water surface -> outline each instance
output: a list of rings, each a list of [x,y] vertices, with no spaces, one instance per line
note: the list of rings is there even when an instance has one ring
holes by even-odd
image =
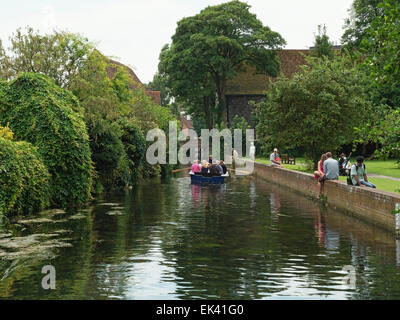
[[[231,177],[225,186],[192,186],[188,177],[177,176],[163,182],[156,180],[143,182],[137,189],[108,196],[104,200],[95,202],[88,208],[72,214],[59,210],[46,211],[35,217],[22,217],[0,227],[0,299],[245,299],[400,299],[400,243],[389,233],[345,214],[324,208],[320,204],[274,185],[250,177]],[[56,290],[44,290],[40,284],[44,275],[41,271],[46,264],[56,268]],[[354,270],[355,283],[343,284],[343,277],[350,274],[345,270]]]

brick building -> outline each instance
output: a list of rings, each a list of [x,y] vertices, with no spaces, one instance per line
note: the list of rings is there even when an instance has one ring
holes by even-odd
[[[227,90],[226,97],[227,107],[226,109],[228,122],[231,124],[234,117],[238,115],[245,118],[252,128],[254,126],[254,121],[252,115],[254,108],[248,103],[251,101],[260,102],[265,96],[264,92],[268,90],[269,82],[275,79],[264,74],[255,74],[255,68],[248,66],[246,70],[240,73],[235,77],[227,82]],[[281,64],[281,71],[286,77],[290,77],[297,71],[299,71],[299,66],[305,64],[305,60],[302,54],[309,55],[311,50],[300,50],[288,49],[279,51],[278,50],[277,54]]]
[[[107,66],[107,70],[106,70],[109,78],[111,78],[114,76],[118,69],[118,67],[122,67],[126,69],[131,76],[133,83],[131,87],[132,89],[133,90],[140,87],[144,87],[143,83],[142,83],[132,69],[125,65],[121,63],[111,59],[107,58],[108,62]],[[154,102],[155,102],[160,105],[161,105],[161,92],[159,91],[146,90],[146,94],[152,98]]]

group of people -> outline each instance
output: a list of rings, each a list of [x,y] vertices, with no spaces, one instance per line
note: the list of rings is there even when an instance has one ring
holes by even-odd
[[[223,161],[221,160],[213,160],[211,154],[208,161],[204,160],[200,164],[199,160],[195,160],[192,165],[191,170],[193,174],[202,175],[206,177],[209,177],[225,175],[227,172],[227,168]]]
[[[366,167],[364,163],[364,159],[361,155],[356,158],[356,164],[352,165],[353,166],[348,165],[348,160],[343,153],[340,158],[339,162],[332,158],[332,152],[327,153],[322,155],[321,159],[318,163],[317,167],[317,171],[313,172],[315,177],[318,182],[319,188],[319,195],[321,195],[322,185],[325,180],[338,180],[339,176],[340,170],[350,170],[350,174],[351,184],[354,186],[376,188],[375,185],[368,181]]]

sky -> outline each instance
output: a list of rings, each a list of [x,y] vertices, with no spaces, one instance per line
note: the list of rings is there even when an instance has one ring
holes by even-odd
[[[104,54],[117,60],[131,67],[143,83],[149,83],[157,71],[159,54],[164,45],[171,42],[171,38],[175,32],[178,21],[185,17],[193,16],[208,6],[228,2],[221,0],[80,0],[34,0],[18,0],[12,1],[0,0],[0,38],[6,47],[8,39],[17,28],[30,26],[42,33],[50,33],[53,29],[80,33],[96,44],[97,48]],[[255,14],[262,23],[283,36],[287,43],[285,49],[306,49],[313,45],[314,37],[318,29],[318,25],[323,24],[327,25],[327,34],[335,44],[340,44],[340,39],[343,32],[344,21],[349,15],[348,10],[354,0],[249,0],[242,2],[247,2],[251,7],[250,11]]]

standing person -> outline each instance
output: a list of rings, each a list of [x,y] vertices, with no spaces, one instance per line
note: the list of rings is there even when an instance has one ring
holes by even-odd
[[[282,167],[281,162],[281,161],[280,157],[278,153],[278,150],[279,149],[275,148],[273,153],[270,156],[270,165],[273,166]]]
[[[323,165],[326,159],[327,159],[326,154],[322,154],[321,158],[317,165],[318,169],[318,171],[315,171],[314,174],[315,177],[318,182],[319,190],[319,194],[318,198],[320,198],[322,191],[322,187],[323,183],[326,179],[326,177],[324,171]]]
[[[339,166],[338,161],[333,159],[332,157],[332,153],[331,152],[327,152],[326,155],[327,159],[325,160],[323,164],[323,168],[326,178],[326,180],[338,180],[339,178]]]
[[[209,157],[209,164],[212,164],[213,162],[213,158],[211,154]]]
[[[350,177],[351,175],[352,182],[354,186],[358,186],[362,187],[364,186],[372,188],[376,188],[376,186],[368,181],[366,169],[366,167],[364,163],[364,159],[362,156],[358,156],[356,160],[357,162],[351,168]]]
[[[250,149],[250,153],[249,153],[251,160],[255,161],[253,160],[255,160],[256,149],[254,145],[254,142],[251,142]]]

